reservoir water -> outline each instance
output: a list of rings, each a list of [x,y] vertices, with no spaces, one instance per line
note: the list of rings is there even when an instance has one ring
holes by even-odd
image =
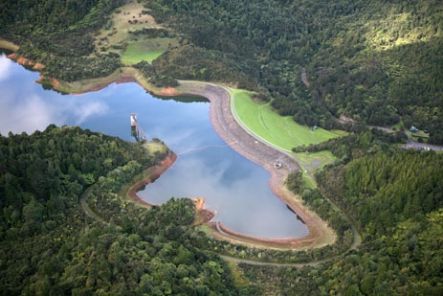
[[[41,85],[35,83],[40,74],[29,71],[9,60],[4,56],[0,56],[0,133],[6,136],[8,132],[19,133],[24,132],[31,133],[36,130],[44,130],[49,123],[75,125],[95,131],[119,137],[124,140],[133,141],[130,135],[129,114],[133,112],[137,113],[139,123],[149,138],[156,137],[164,141],[178,156],[176,163],[154,183],[138,194],[151,203],[160,204],[173,197],[205,197],[206,207],[216,212],[215,221],[219,221],[233,230],[244,234],[268,238],[301,237],[308,233],[306,226],[272,193],[268,185],[269,175],[265,170],[241,156],[222,141],[212,128],[209,118],[209,102],[194,102],[188,103],[159,99],[151,96],[135,83],[113,84],[100,91],[79,95],[63,95],[51,90],[44,90]]]

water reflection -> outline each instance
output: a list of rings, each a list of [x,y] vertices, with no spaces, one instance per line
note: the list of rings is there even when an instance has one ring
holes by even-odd
[[[63,96],[53,91],[46,91],[39,85],[34,82],[38,78],[38,74],[25,70],[8,59],[0,56],[0,132],[5,135],[10,131],[14,133],[26,132],[31,133],[37,130],[44,130],[51,122],[60,125],[65,124],[80,125],[84,123],[94,116],[105,115],[109,110],[109,106],[103,101],[94,101],[87,98],[79,97],[74,99],[74,96]]]
[[[149,138],[157,137],[165,141],[179,156],[175,165],[153,184],[147,187],[140,195],[155,203],[161,203],[172,197],[188,197],[203,196],[207,202],[207,206],[217,212],[216,220],[222,221],[226,226],[245,234],[272,237],[304,236],[308,230],[271,192],[267,184],[269,177],[265,170],[242,157],[227,146],[212,129],[209,119],[209,104],[204,102],[182,103],[171,100],[161,100],[153,98],[137,85],[133,83],[119,85],[113,84],[101,91],[80,95],[62,95],[53,91],[45,90],[34,82],[38,78],[38,74],[26,70],[2,57],[0,61],[0,132],[5,135],[10,131],[17,133],[24,131],[44,130],[49,123],[76,125],[130,140],[129,113],[137,112],[139,123]]]
[[[4,80],[9,77],[11,70],[10,72],[13,62],[8,59],[1,57],[0,60],[0,81]]]

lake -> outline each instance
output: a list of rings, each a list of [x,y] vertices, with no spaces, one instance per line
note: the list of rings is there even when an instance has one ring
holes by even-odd
[[[226,145],[212,128],[209,118],[209,102],[184,102],[154,98],[135,83],[112,84],[102,90],[80,95],[63,95],[51,90],[45,90],[35,82],[39,77],[38,73],[27,70],[1,55],[0,60],[0,131],[2,135],[25,132],[30,133],[36,130],[44,130],[51,122],[60,125],[75,125],[131,141],[129,115],[133,112],[137,113],[139,124],[149,138],[155,137],[164,141],[178,156],[176,163],[156,181],[138,194],[151,203],[160,204],[173,197],[204,197],[207,208],[216,212],[215,221],[220,221],[229,228],[243,234],[268,238],[302,237],[308,233],[307,227],[272,193],[268,185],[269,174],[262,168],[243,157]]]

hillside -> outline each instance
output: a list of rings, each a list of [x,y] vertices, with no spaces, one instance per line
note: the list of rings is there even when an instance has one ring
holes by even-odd
[[[343,115],[354,120],[373,125],[388,126],[399,123],[407,129],[413,125],[430,133],[430,142],[443,144],[443,109],[443,78],[441,69],[443,64],[443,8],[440,1],[357,1],[341,0],[334,3],[302,0],[294,1],[275,0],[234,2],[228,1],[156,0],[146,2],[157,19],[165,22],[176,30],[184,34],[194,46],[193,51],[211,53],[218,56],[227,65],[235,63],[238,70],[265,88],[266,96],[273,99],[272,105],[280,114],[291,115],[300,123],[330,128],[338,125],[336,119]],[[157,63],[161,67],[165,60],[174,61],[180,58],[169,59],[174,55],[181,55],[178,48],[174,53],[161,57]],[[183,78],[189,74],[168,69],[175,78]],[[191,66],[194,60],[188,53],[185,57]],[[216,80],[226,80],[230,77],[218,76]],[[195,79],[206,79],[197,74]]]
[[[393,150],[379,145],[374,138],[369,148],[359,145],[353,147],[354,152],[362,156],[356,157],[347,164],[330,167],[318,176],[321,192],[336,202],[347,213],[356,224],[363,237],[362,245],[358,250],[318,267],[276,269],[242,266],[247,278],[261,287],[268,295],[323,295],[331,293],[335,295],[441,295],[443,291],[441,272],[443,254],[440,247],[443,238],[442,183],[443,173],[441,169],[443,158],[442,154]],[[315,199],[315,195],[306,190],[303,194],[304,198],[314,203],[322,203],[320,198]]]
[[[204,253],[193,246],[189,237],[194,217],[194,205],[188,199],[172,200],[160,207],[148,211],[124,199],[118,194],[120,187],[130,181],[145,167],[153,165],[161,155],[150,155],[140,144],[130,144],[116,138],[75,128],[50,126],[43,132],[37,132],[29,136],[25,134],[0,137],[0,295],[207,295],[211,293],[219,295],[238,295],[228,268],[220,258]],[[88,217],[80,205],[80,199],[85,199],[99,220]]]
[[[330,3],[304,0],[294,1],[275,0],[234,2],[227,1],[161,0],[140,1],[146,8],[132,1],[114,0],[74,1],[7,1],[0,4],[0,36],[21,45],[19,52],[46,65],[45,73],[50,76],[69,81],[107,75],[124,65],[133,65],[141,61],[145,74],[159,83],[172,84],[174,79],[190,79],[228,82],[243,88],[259,90],[266,100],[272,100],[272,105],[281,115],[291,115],[298,123],[329,128],[343,128],[344,122],[357,122],[372,125],[409,129],[413,126],[419,128],[431,143],[443,143],[443,79],[441,70],[443,46],[443,9],[439,0],[423,1],[357,1],[343,0]]]

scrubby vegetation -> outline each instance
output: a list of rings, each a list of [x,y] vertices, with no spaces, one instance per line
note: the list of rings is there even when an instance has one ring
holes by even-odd
[[[313,144],[306,146],[299,146],[292,149],[293,152],[308,152],[310,153],[323,151],[327,150],[332,152],[333,155],[340,159],[341,162],[346,162],[355,157],[359,157],[375,149],[381,149],[381,147],[386,147],[391,144],[402,143],[408,138],[401,132],[389,134],[383,132],[376,129],[369,130],[364,129],[344,137],[332,139],[318,144]]]
[[[116,194],[122,185],[131,180],[140,170],[156,161],[155,157],[147,153],[143,145],[127,143],[115,138],[74,128],[49,126],[44,132],[37,132],[30,136],[25,134],[0,137],[0,294],[5,295],[213,295],[236,295],[240,293],[234,286],[230,271],[219,257],[201,252],[194,247],[189,235],[194,217],[194,205],[188,199],[172,200],[160,207],[148,210],[123,200]],[[79,198],[85,198],[106,224],[87,217],[79,204]],[[85,196],[81,197],[86,188],[90,188]]]

